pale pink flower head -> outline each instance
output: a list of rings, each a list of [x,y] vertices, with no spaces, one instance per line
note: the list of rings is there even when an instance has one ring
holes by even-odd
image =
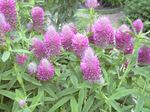
[[[97,0],[86,0],[85,5],[87,6],[85,7],[91,8],[95,8],[99,5]]]
[[[32,62],[28,64],[28,73],[31,74],[31,75],[36,73],[37,71],[37,64],[34,62]]]
[[[71,27],[67,24],[62,27],[61,37],[61,41],[63,48],[70,51],[71,49],[72,51],[72,38],[73,38],[75,34]]]
[[[88,38],[81,34],[77,33],[73,38],[72,40],[72,44],[73,50],[77,56],[82,56],[83,53],[85,49],[89,46],[89,42]]]
[[[0,0],[0,12],[4,14],[5,17],[7,22],[10,24],[11,28],[15,28],[17,21],[17,15],[16,8],[16,4],[15,0]]]
[[[3,33],[4,34],[10,31],[11,29],[11,28],[10,24],[6,22],[5,16],[1,13],[0,14],[0,33]]]
[[[53,78],[55,71],[53,66],[48,60],[44,58],[43,60],[42,58],[38,66],[37,75],[36,74],[37,79],[41,80],[42,81],[47,81]]]
[[[19,65],[21,65],[25,64],[26,60],[27,62],[28,56],[24,54],[19,54],[17,55],[16,56],[16,60]]]
[[[44,36],[44,41],[46,48],[46,53],[48,57],[56,56],[60,54],[61,50],[61,37],[60,36],[53,26],[49,26],[47,31]]]
[[[150,65],[150,47],[148,47],[145,45],[144,45],[139,49],[138,54],[138,63],[142,64],[146,64]]]
[[[141,19],[136,19],[133,23],[133,25],[137,33],[138,33],[143,30],[144,25]]]
[[[84,79],[90,81],[96,81],[100,80],[100,79],[102,76],[101,70],[100,63],[97,57],[94,53],[93,49],[89,47],[85,50],[85,51],[80,64],[81,71],[83,72]]]
[[[78,33],[77,32],[77,28],[75,24],[73,23],[69,23],[68,25],[74,34]]]
[[[122,51],[126,54],[132,54],[133,50],[133,46],[134,48],[133,43],[133,39],[130,33],[128,32],[132,32],[131,31],[127,25],[123,24],[124,25],[120,26],[116,32],[115,39],[116,37],[116,48]]]
[[[21,99],[19,102],[19,106],[22,107],[24,107],[26,104],[26,100],[25,99]]]
[[[94,25],[94,31],[95,29],[94,36],[94,43],[98,46],[102,47],[106,47],[110,45],[113,45],[114,43],[114,28],[113,28],[111,23],[109,19],[106,17],[100,17],[96,22]]]
[[[43,30],[44,20],[44,10],[40,7],[34,7],[32,10],[31,14],[32,16],[33,23],[33,27],[35,31],[42,31]]]
[[[33,38],[33,41],[32,50],[34,54],[37,58],[40,58],[45,57],[46,48],[44,42],[41,40],[37,38]]]

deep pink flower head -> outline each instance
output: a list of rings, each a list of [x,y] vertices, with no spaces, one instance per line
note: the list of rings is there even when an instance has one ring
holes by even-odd
[[[138,33],[143,30],[144,25],[141,19],[136,19],[133,23],[133,25],[137,33]]]
[[[40,64],[38,66],[37,75],[36,76],[39,80],[43,81],[47,81],[53,78],[55,70],[54,69],[53,65],[46,59],[42,59],[40,62]]]
[[[19,65],[22,65],[27,61],[28,57],[27,55],[23,54],[19,54],[16,56],[16,60]]]
[[[87,38],[83,35],[78,33],[73,37],[72,42],[72,44],[73,50],[77,56],[82,56],[83,53],[85,49],[89,46],[89,42],[88,38]]]
[[[150,47],[148,47],[145,45],[141,47],[138,52],[138,63],[145,64],[149,64],[150,66]]]
[[[35,62],[32,62],[28,64],[28,73],[32,75],[33,73],[34,75],[37,71],[37,66]]]
[[[83,72],[84,78],[85,80],[94,81],[100,80],[100,79],[102,76],[100,65],[100,63],[96,55],[95,55],[93,50],[89,47],[85,50],[85,51],[81,61],[80,67],[82,72]]]
[[[35,31],[42,31],[43,30],[44,18],[44,10],[40,7],[34,7],[32,10],[31,14],[32,16],[33,23],[33,27]]]
[[[108,44],[113,45],[114,43],[114,30],[109,19],[106,17],[100,17],[94,25],[94,29],[95,31],[94,36],[94,40],[95,44],[101,47],[105,47],[110,45]]]
[[[87,6],[85,7],[91,8],[95,8],[99,5],[97,0],[86,0],[85,5]]]
[[[44,41],[46,48],[46,53],[48,57],[51,56],[49,57],[59,55],[61,50],[61,39],[59,35],[56,31],[54,27],[53,26],[49,26],[47,31],[44,36]]]
[[[62,45],[64,48],[64,49],[68,50],[72,50],[72,38],[73,38],[75,34],[71,27],[67,24],[62,27],[61,37],[61,41]]]
[[[40,58],[45,57],[46,48],[43,41],[37,38],[33,38],[33,41],[32,50],[34,54],[37,58]]]
[[[0,14],[0,33],[6,34],[5,33],[10,31],[11,27],[9,23],[6,22],[5,16],[1,13]]]
[[[17,19],[16,4],[15,0],[0,0],[0,12],[4,14],[5,17],[7,22],[11,25],[11,28],[14,28],[16,25]]]
[[[128,33],[132,31],[128,28],[128,25],[127,27],[124,23],[121,27],[120,26],[116,32],[115,39],[116,37],[116,48],[123,51],[125,54],[132,54],[133,50],[133,46],[134,48],[133,43],[133,39],[131,35]]]

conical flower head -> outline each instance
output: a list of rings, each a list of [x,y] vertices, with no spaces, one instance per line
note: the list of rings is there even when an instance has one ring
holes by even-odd
[[[120,26],[116,32],[115,39],[116,37],[116,45],[117,49],[121,50],[126,54],[131,54],[133,51],[133,46],[134,48],[133,43],[133,41],[132,36],[128,33],[132,31],[125,25],[121,25],[123,26]]]
[[[44,36],[44,41],[46,48],[46,53],[48,57],[56,56],[60,54],[61,50],[61,39],[59,35],[56,31],[54,27],[52,26],[50,26]]]
[[[150,48],[145,45],[141,47],[138,52],[138,63],[143,64],[149,64],[150,66]]]
[[[28,56],[24,54],[19,54],[17,55],[16,56],[16,60],[19,65],[21,65],[25,64],[26,60],[27,62]]]
[[[30,64],[29,62],[28,69],[28,73],[31,74],[31,75],[36,73],[37,71],[37,66],[35,62],[31,62]]]
[[[72,42],[72,44],[73,50],[77,56],[82,56],[83,53],[85,49],[89,46],[89,42],[88,38],[87,38],[83,35],[78,33],[73,37]]]
[[[35,31],[42,31],[43,30],[44,18],[44,10],[40,7],[34,7],[32,10],[31,14],[32,16],[33,23],[33,27]]]
[[[33,41],[32,50],[34,54],[37,58],[40,58],[45,57],[46,48],[43,41],[37,38],[33,38]]]
[[[14,28],[16,25],[17,19],[16,4],[15,0],[0,0],[0,12],[4,14],[5,17],[7,22],[11,25],[11,28]]]
[[[36,76],[39,80],[43,81],[47,81],[53,78],[55,70],[54,69],[53,65],[46,59],[41,59],[40,64],[38,66],[37,75]]]
[[[86,49],[82,58],[80,66],[82,73],[83,71],[84,79],[87,80],[92,81],[96,81],[100,80],[100,79],[102,76],[100,65],[100,63],[97,57],[97,55],[96,57],[92,49],[90,47]]]
[[[5,33],[10,31],[11,29],[11,27],[9,23],[7,23],[5,18],[3,14],[1,12],[0,15],[0,33],[6,34]]]
[[[138,19],[134,21],[133,24],[134,27],[137,33],[138,33],[143,30],[144,25],[141,19]]]
[[[61,37],[61,41],[62,45],[64,48],[64,49],[68,50],[72,50],[72,38],[73,38],[75,34],[72,29],[68,24],[64,25],[62,28]]]
[[[94,25],[94,31],[95,29],[94,36],[94,43],[98,46],[102,47],[106,47],[110,45],[113,45],[114,43],[114,30],[109,19],[106,17],[100,17],[96,23]]]
[[[97,0],[86,0],[86,4],[85,2],[86,7],[91,8],[95,8],[99,5]]]

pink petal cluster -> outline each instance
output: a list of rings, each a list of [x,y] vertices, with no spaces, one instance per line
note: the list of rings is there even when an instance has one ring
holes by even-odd
[[[28,64],[28,73],[32,75],[33,73],[34,75],[37,71],[37,66],[35,62],[32,62]]]
[[[78,33],[73,37],[72,42],[72,44],[73,50],[77,56],[82,56],[83,53],[85,49],[89,46],[89,42],[88,38],[87,38],[83,35]]]
[[[71,23],[68,24],[68,25],[74,34],[78,33],[77,32],[77,28],[75,24]]]
[[[138,19],[134,21],[133,24],[134,27],[137,33],[138,33],[143,30],[144,25],[141,19]]]
[[[96,81],[100,80],[100,79],[102,76],[100,65],[100,63],[96,55],[95,55],[93,50],[89,47],[89,48],[86,49],[82,58],[80,66],[82,73],[83,71],[84,79],[87,80],[92,81]]]
[[[91,8],[95,8],[99,5],[97,0],[86,0],[85,5],[87,6],[85,7]]]
[[[88,29],[88,33],[90,33],[90,36],[88,38],[90,43],[94,43],[94,33],[95,31],[93,26],[89,28]]]
[[[10,31],[11,29],[11,28],[10,24],[6,22],[5,16],[1,13],[0,14],[0,33],[6,34],[5,33]]]
[[[32,49],[34,54],[37,58],[41,58],[45,56],[45,53],[46,49],[43,41],[37,38],[33,38],[33,42]]]
[[[48,60],[44,58],[45,59],[41,59],[40,64],[38,66],[37,73],[36,77],[40,80],[43,81],[47,81],[53,78],[55,71],[53,66]]]
[[[25,99],[21,99],[19,102],[19,106],[22,107],[24,107],[26,104],[26,100]]]
[[[150,64],[150,47],[148,47],[145,45],[141,47],[138,52],[138,63],[145,64]]]
[[[72,51],[72,39],[74,36],[76,31],[73,31],[75,30],[71,28],[73,27],[69,27],[71,26],[67,24],[62,27],[61,37],[61,41],[63,48],[70,51],[71,49]]]
[[[110,45],[113,45],[114,43],[114,30],[109,19],[106,17],[100,17],[94,25],[94,31],[95,29],[94,36],[94,43],[99,46],[102,47],[106,47]]]
[[[15,0],[0,0],[0,12],[3,13],[5,17],[7,22],[11,25],[11,28],[15,28],[17,20],[16,4]]]
[[[22,65],[27,61],[28,57],[27,55],[23,54],[19,54],[16,56],[16,60],[19,65]]]
[[[46,47],[46,53],[48,57],[55,56],[59,55],[61,51],[61,39],[59,35],[56,31],[54,27],[53,26],[49,26],[47,31],[44,36],[44,43]]]
[[[133,46],[134,48],[133,43],[133,39],[131,35],[128,33],[131,32],[129,28],[128,29],[128,25],[127,27],[124,23],[124,25],[120,26],[118,30],[117,29],[115,37],[116,39],[116,48],[123,51],[125,54],[132,54],[133,50]]]
[[[44,18],[44,10],[40,7],[34,7],[32,10],[31,14],[32,16],[33,23],[33,27],[35,31],[42,31],[43,30]]]

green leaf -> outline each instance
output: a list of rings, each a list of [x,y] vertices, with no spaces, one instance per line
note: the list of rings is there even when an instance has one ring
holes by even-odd
[[[76,100],[73,96],[73,98],[71,98],[70,102],[71,108],[71,112],[78,112],[78,105]]]
[[[121,109],[116,101],[109,99],[107,101],[109,105],[110,103],[112,107],[116,110],[118,111],[116,112],[123,112],[122,109]]]
[[[72,98],[71,96],[67,96],[63,98],[58,101],[57,103],[52,106],[48,112],[55,112],[55,110],[57,110],[59,108]]]
[[[27,50],[23,49],[14,49],[16,50],[11,50],[11,52],[18,53],[20,53],[31,54],[31,52]]]
[[[78,101],[78,111],[81,112],[83,103],[84,103],[84,100],[86,96],[86,89],[81,89],[78,96],[79,96]]]
[[[121,99],[119,98],[124,97],[133,93],[134,90],[131,89],[119,88],[114,94],[110,96],[110,99]]]
[[[19,108],[18,103],[19,102],[14,101],[13,105],[12,112],[17,112],[18,108]]]
[[[94,97],[92,96],[90,96],[85,104],[83,108],[83,112],[89,112],[89,111],[91,107],[94,102]]]
[[[16,95],[15,94],[15,93],[5,90],[0,90],[0,94],[13,100],[15,100]]]
[[[30,106],[31,107],[31,111],[35,111],[34,110],[38,104],[41,100],[44,94],[44,91],[40,91],[37,96],[32,99],[32,102]]]
[[[2,61],[5,62],[9,59],[10,55],[10,52],[9,51],[5,51],[2,56]]]
[[[74,86],[77,87],[78,85],[78,80],[76,76],[75,75],[71,75],[70,78],[71,81]]]
[[[135,108],[135,112],[141,112],[143,108],[144,102],[144,100],[142,96],[140,96],[137,101],[136,107]]]
[[[34,78],[27,74],[24,74],[23,77],[23,79],[37,86],[41,86],[41,85],[40,81],[38,81]]]

